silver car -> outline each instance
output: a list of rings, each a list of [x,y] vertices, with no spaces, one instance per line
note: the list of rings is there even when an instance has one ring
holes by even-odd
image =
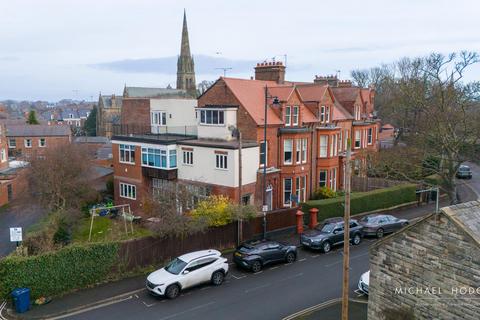
[[[404,219],[400,219],[395,217],[391,215],[368,215],[364,217],[358,222],[363,226],[363,231],[364,235],[372,235],[378,238],[382,238],[386,233],[392,233],[408,225],[408,220]]]

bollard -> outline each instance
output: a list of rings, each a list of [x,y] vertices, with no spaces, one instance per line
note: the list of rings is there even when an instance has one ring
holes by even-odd
[[[312,208],[309,210],[310,216],[310,226],[309,224],[310,229],[312,229],[317,226],[318,222],[317,220],[318,218],[318,214],[319,210],[316,208]]]
[[[297,232],[298,234],[302,234],[303,232],[303,215],[304,213],[300,210],[298,210],[296,214],[297,224]]]

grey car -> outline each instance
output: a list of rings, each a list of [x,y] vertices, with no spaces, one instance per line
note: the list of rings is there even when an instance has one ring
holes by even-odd
[[[344,221],[340,218],[333,219],[327,219],[323,224],[316,227],[315,229],[307,231],[301,235],[301,244],[305,247],[312,249],[319,249],[326,253],[331,250],[332,246],[340,244],[344,242]],[[363,236],[362,229],[363,228],[356,220],[352,219],[350,221],[350,240],[354,245],[358,245],[360,243]]]
[[[462,179],[471,179],[472,177],[472,172],[469,166],[465,165],[460,165],[457,171],[456,176],[457,178]]]
[[[382,238],[386,233],[391,233],[396,231],[408,225],[408,220],[404,219],[400,219],[395,217],[391,215],[369,215],[364,217],[359,221],[363,228],[364,235],[372,235],[378,238]]]

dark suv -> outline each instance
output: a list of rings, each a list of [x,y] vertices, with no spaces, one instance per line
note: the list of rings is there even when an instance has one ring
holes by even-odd
[[[313,249],[320,249],[326,253],[331,250],[332,246],[343,243],[344,239],[344,223],[342,218],[335,218],[331,219],[327,219],[323,224],[318,226],[314,229],[306,232],[301,236],[301,242],[303,246]],[[363,236],[362,227],[356,220],[352,219],[350,221],[350,240],[354,245],[358,245],[360,243]]]
[[[296,246],[286,244],[274,241],[264,240],[257,241],[252,241],[244,243],[238,247],[233,256],[233,259],[237,266],[252,270],[254,272],[259,272],[262,268],[264,266],[271,263],[284,261],[288,263],[292,263],[296,260],[297,252]]]
[[[456,173],[456,177],[460,179],[472,179],[472,172],[469,166],[465,165],[460,165]]]

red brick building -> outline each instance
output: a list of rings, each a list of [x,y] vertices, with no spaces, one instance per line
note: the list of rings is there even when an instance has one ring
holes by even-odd
[[[6,125],[6,136],[8,143],[9,154],[14,157],[27,160],[33,157],[44,156],[46,150],[53,149],[60,145],[71,144],[71,130],[69,126],[65,125],[32,125],[24,124],[22,125]]]

